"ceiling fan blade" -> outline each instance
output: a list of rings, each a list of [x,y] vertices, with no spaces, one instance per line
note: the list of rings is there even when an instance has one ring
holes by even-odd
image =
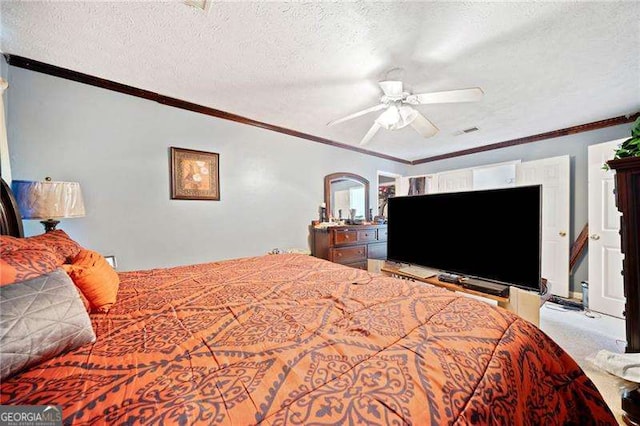
[[[363,115],[383,109],[388,106],[382,103],[375,106],[365,109],[342,118],[331,121],[326,125],[331,126],[336,124],[341,123],[348,120],[359,117]]]
[[[374,136],[382,126],[376,122],[374,122],[374,123],[366,134],[360,142],[359,145],[364,145],[368,143]]]
[[[420,135],[426,138],[433,136],[438,133],[439,129],[425,117],[420,113],[418,113],[415,118],[410,124]]]
[[[403,85],[402,81],[389,80],[387,81],[383,81],[379,82],[379,85],[383,91],[385,95],[391,97],[395,97],[402,96],[403,90]]]
[[[423,104],[445,103],[464,102],[470,102],[479,101],[483,95],[482,89],[477,87],[473,88],[455,90],[436,92],[421,94],[415,94],[407,96],[406,102],[414,105]]]

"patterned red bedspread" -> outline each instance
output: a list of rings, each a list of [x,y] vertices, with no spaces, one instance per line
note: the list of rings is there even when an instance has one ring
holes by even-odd
[[[175,268],[123,273],[117,304],[108,313],[91,316],[98,338],[94,343],[37,366],[1,383],[2,404],[61,404],[66,424],[316,424],[537,424],[617,424],[598,391],[573,360],[538,328],[502,309],[437,288],[373,274],[302,255],[288,254],[248,258]]]

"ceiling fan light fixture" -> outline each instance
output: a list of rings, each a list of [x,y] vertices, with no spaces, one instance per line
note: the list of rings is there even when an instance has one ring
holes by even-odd
[[[383,128],[387,130],[397,130],[410,125],[416,132],[424,138],[432,137],[438,133],[439,129],[412,105],[418,105],[448,103],[472,102],[480,100],[484,93],[481,88],[477,87],[436,92],[413,94],[403,91],[403,83],[399,80],[386,80],[378,82],[383,94],[378,105],[365,109],[328,123],[328,125],[332,125],[356,118],[372,112],[384,109],[385,111],[379,115],[361,141],[360,146],[369,143],[378,131]],[[475,131],[475,129],[467,129],[464,133]]]
[[[418,114],[418,111],[406,105],[399,106],[400,119],[398,123],[396,128],[399,129],[411,124],[416,118]]]
[[[393,130],[397,124],[401,120],[401,116],[397,106],[395,105],[391,105],[375,120],[380,126],[388,130]]]

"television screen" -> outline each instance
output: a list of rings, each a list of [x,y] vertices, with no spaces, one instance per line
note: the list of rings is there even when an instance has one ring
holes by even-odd
[[[433,194],[390,198],[388,204],[388,260],[428,267],[469,277],[479,278],[539,291],[540,287],[541,251],[541,185],[489,190]]]

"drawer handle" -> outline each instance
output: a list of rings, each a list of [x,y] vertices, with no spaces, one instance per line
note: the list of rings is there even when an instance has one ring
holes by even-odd
[[[351,237],[349,235],[345,235],[345,239],[349,239]]]
[[[337,256],[340,257],[342,256],[342,253],[337,253]]]

